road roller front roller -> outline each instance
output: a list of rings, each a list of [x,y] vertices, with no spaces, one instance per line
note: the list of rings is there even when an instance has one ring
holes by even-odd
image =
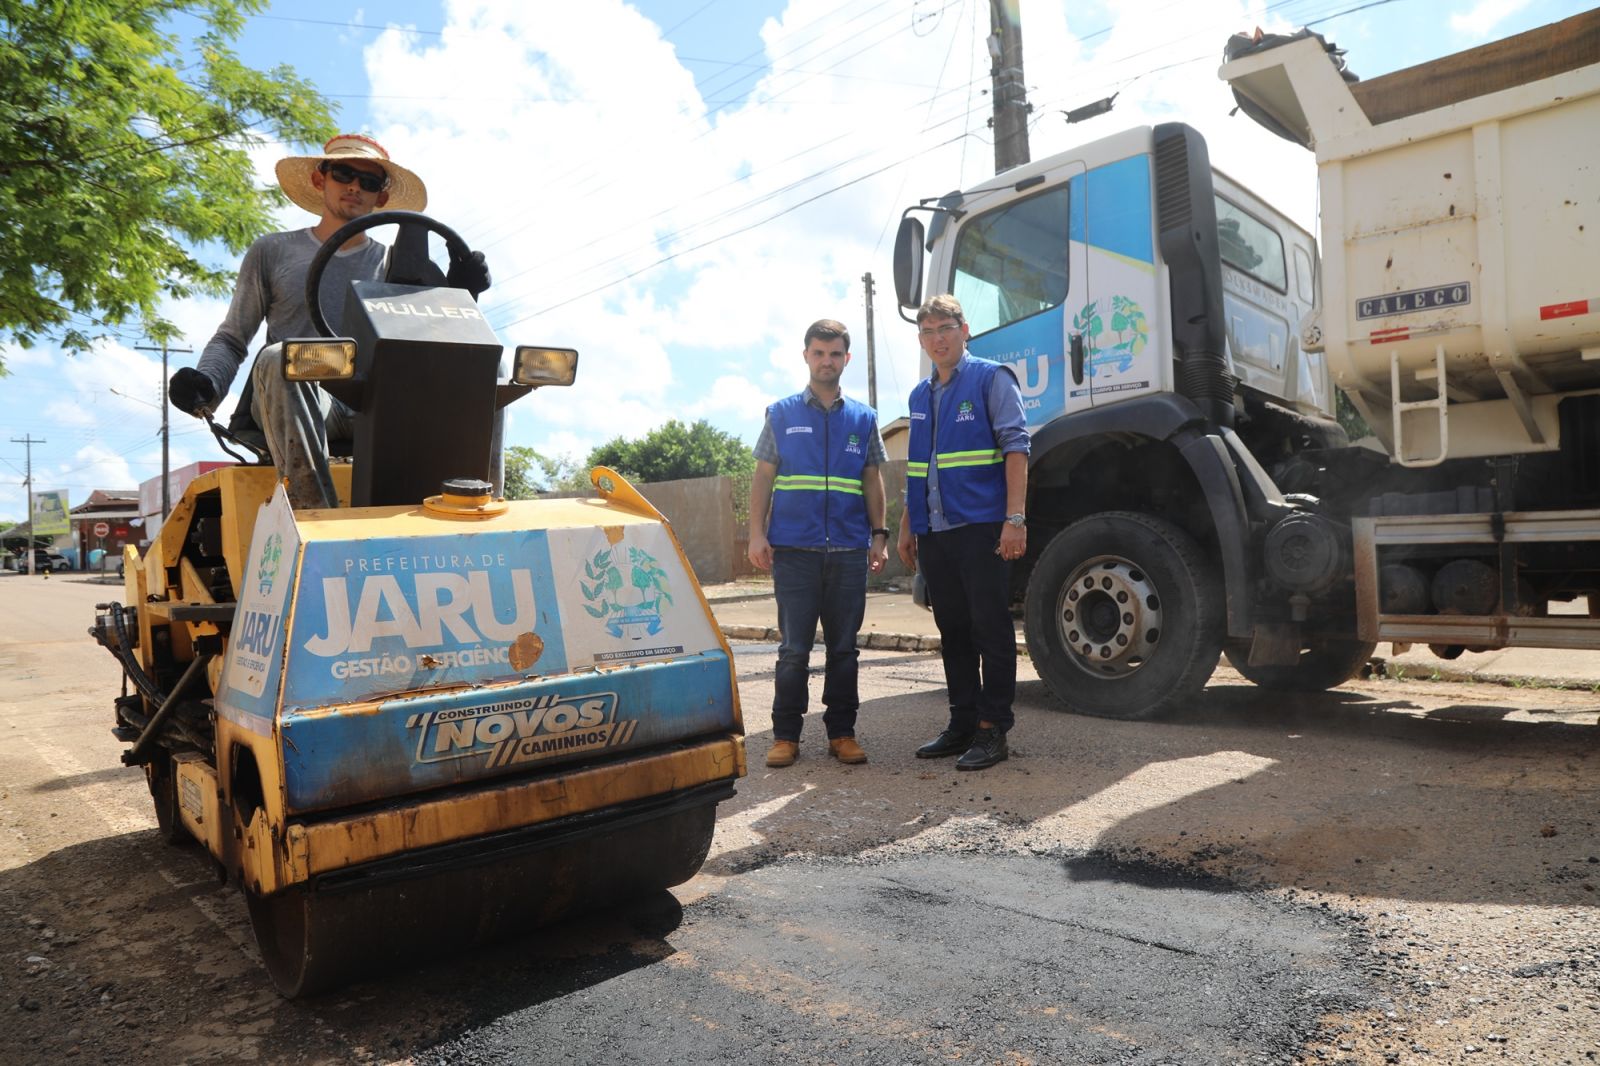
[[[199,841],[245,895],[259,950],[276,988],[289,998],[683,882],[698,872],[711,844],[715,812],[746,768],[732,657],[669,523],[619,474],[595,469],[592,498],[507,501],[494,494],[501,407],[541,385],[571,384],[577,353],[557,348],[518,348],[509,382],[501,380],[502,347],[467,292],[447,287],[418,232],[440,230],[453,256],[467,252],[459,237],[430,219],[392,211],[356,220],[328,239],[328,256],[363,227],[401,223],[386,281],[352,283],[341,323],[348,335],[286,342],[284,375],[321,386],[355,411],[349,462],[331,465],[339,508],[295,509],[268,458],[207,471],[189,484],[145,552],[125,550],[125,601],[100,604],[92,633],[121,663],[125,677],[114,711],[127,765],[143,767],[165,839]],[[323,255],[308,282],[314,321],[325,321],[316,302]],[[249,434],[217,429],[230,444],[252,446]]]

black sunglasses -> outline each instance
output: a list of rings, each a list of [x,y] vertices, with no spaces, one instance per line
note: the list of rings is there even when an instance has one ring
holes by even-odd
[[[323,161],[319,166],[320,171],[342,185],[357,181],[361,189],[369,193],[380,193],[389,183],[387,175],[373,175],[355,169],[345,164]]]

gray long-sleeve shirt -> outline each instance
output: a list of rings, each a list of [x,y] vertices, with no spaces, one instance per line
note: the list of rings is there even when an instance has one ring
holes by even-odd
[[[316,335],[305,299],[305,282],[311,262],[322,243],[307,229],[268,234],[254,242],[243,257],[233,298],[225,319],[203,350],[196,368],[212,382],[218,397],[224,397],[248,354],[248,345],[264,320],[267,327],[266,344]],[[319,286],[323,311],[331,329],[339,333],[348,285],[354,280],[378,280],[382,275],[388,247],[368,238],[359,248],[337,251],[327,265]]]

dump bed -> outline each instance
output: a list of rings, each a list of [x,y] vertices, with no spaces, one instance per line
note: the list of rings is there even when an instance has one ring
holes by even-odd
[[[1567,395],[1600,389],[1600,11],[1592,11],[1534,31],[1366,82],[1347,82],[1320,39],[1304,35],[1239,55],[1220,70],[1250,112],[1316,152],[1321,202],[1322,300],[1307,340],[1324,343],[1334,383],[1352,397],[1403,464],[1424,465],[1453,457],[1553,450],[1559,446],[1556,406]]]

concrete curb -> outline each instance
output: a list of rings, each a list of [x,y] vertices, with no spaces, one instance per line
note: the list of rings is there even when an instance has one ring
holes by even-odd
[[[913,652],[932,652],[941,650],[941,639],[937,636],[870,631],[858,635],[858,647],[881,650],[895,650]],[[781,631],[775,627],[730,624],[720,626],[722,633],[727,639],[750,640],[774,643],[781,642]],[[1017,640],[1018,655],[1026,655],[1026,647],[1023,641]]]
[[[940,637],[909,634],[896,634],[873,631],[861,633],[858,637],[858,647],[874,649],[919,652],[939,651],[940,647]],[[775,627],[767,627],[756,625],[721,625],[721,632],[729,639],[750,640],[776,643],[782,641],[781,631]]]
[[[1460,683],[1471,683],[1512,687],[1532,687],[1574,690],[1584,689],[1600,691],[1600,679],[1577,677],[1556,677],[1500,672],[1480,672],[1374,657],[1359,676],[1365,676],[1369,672],[1375,678],[1421,682]]]

